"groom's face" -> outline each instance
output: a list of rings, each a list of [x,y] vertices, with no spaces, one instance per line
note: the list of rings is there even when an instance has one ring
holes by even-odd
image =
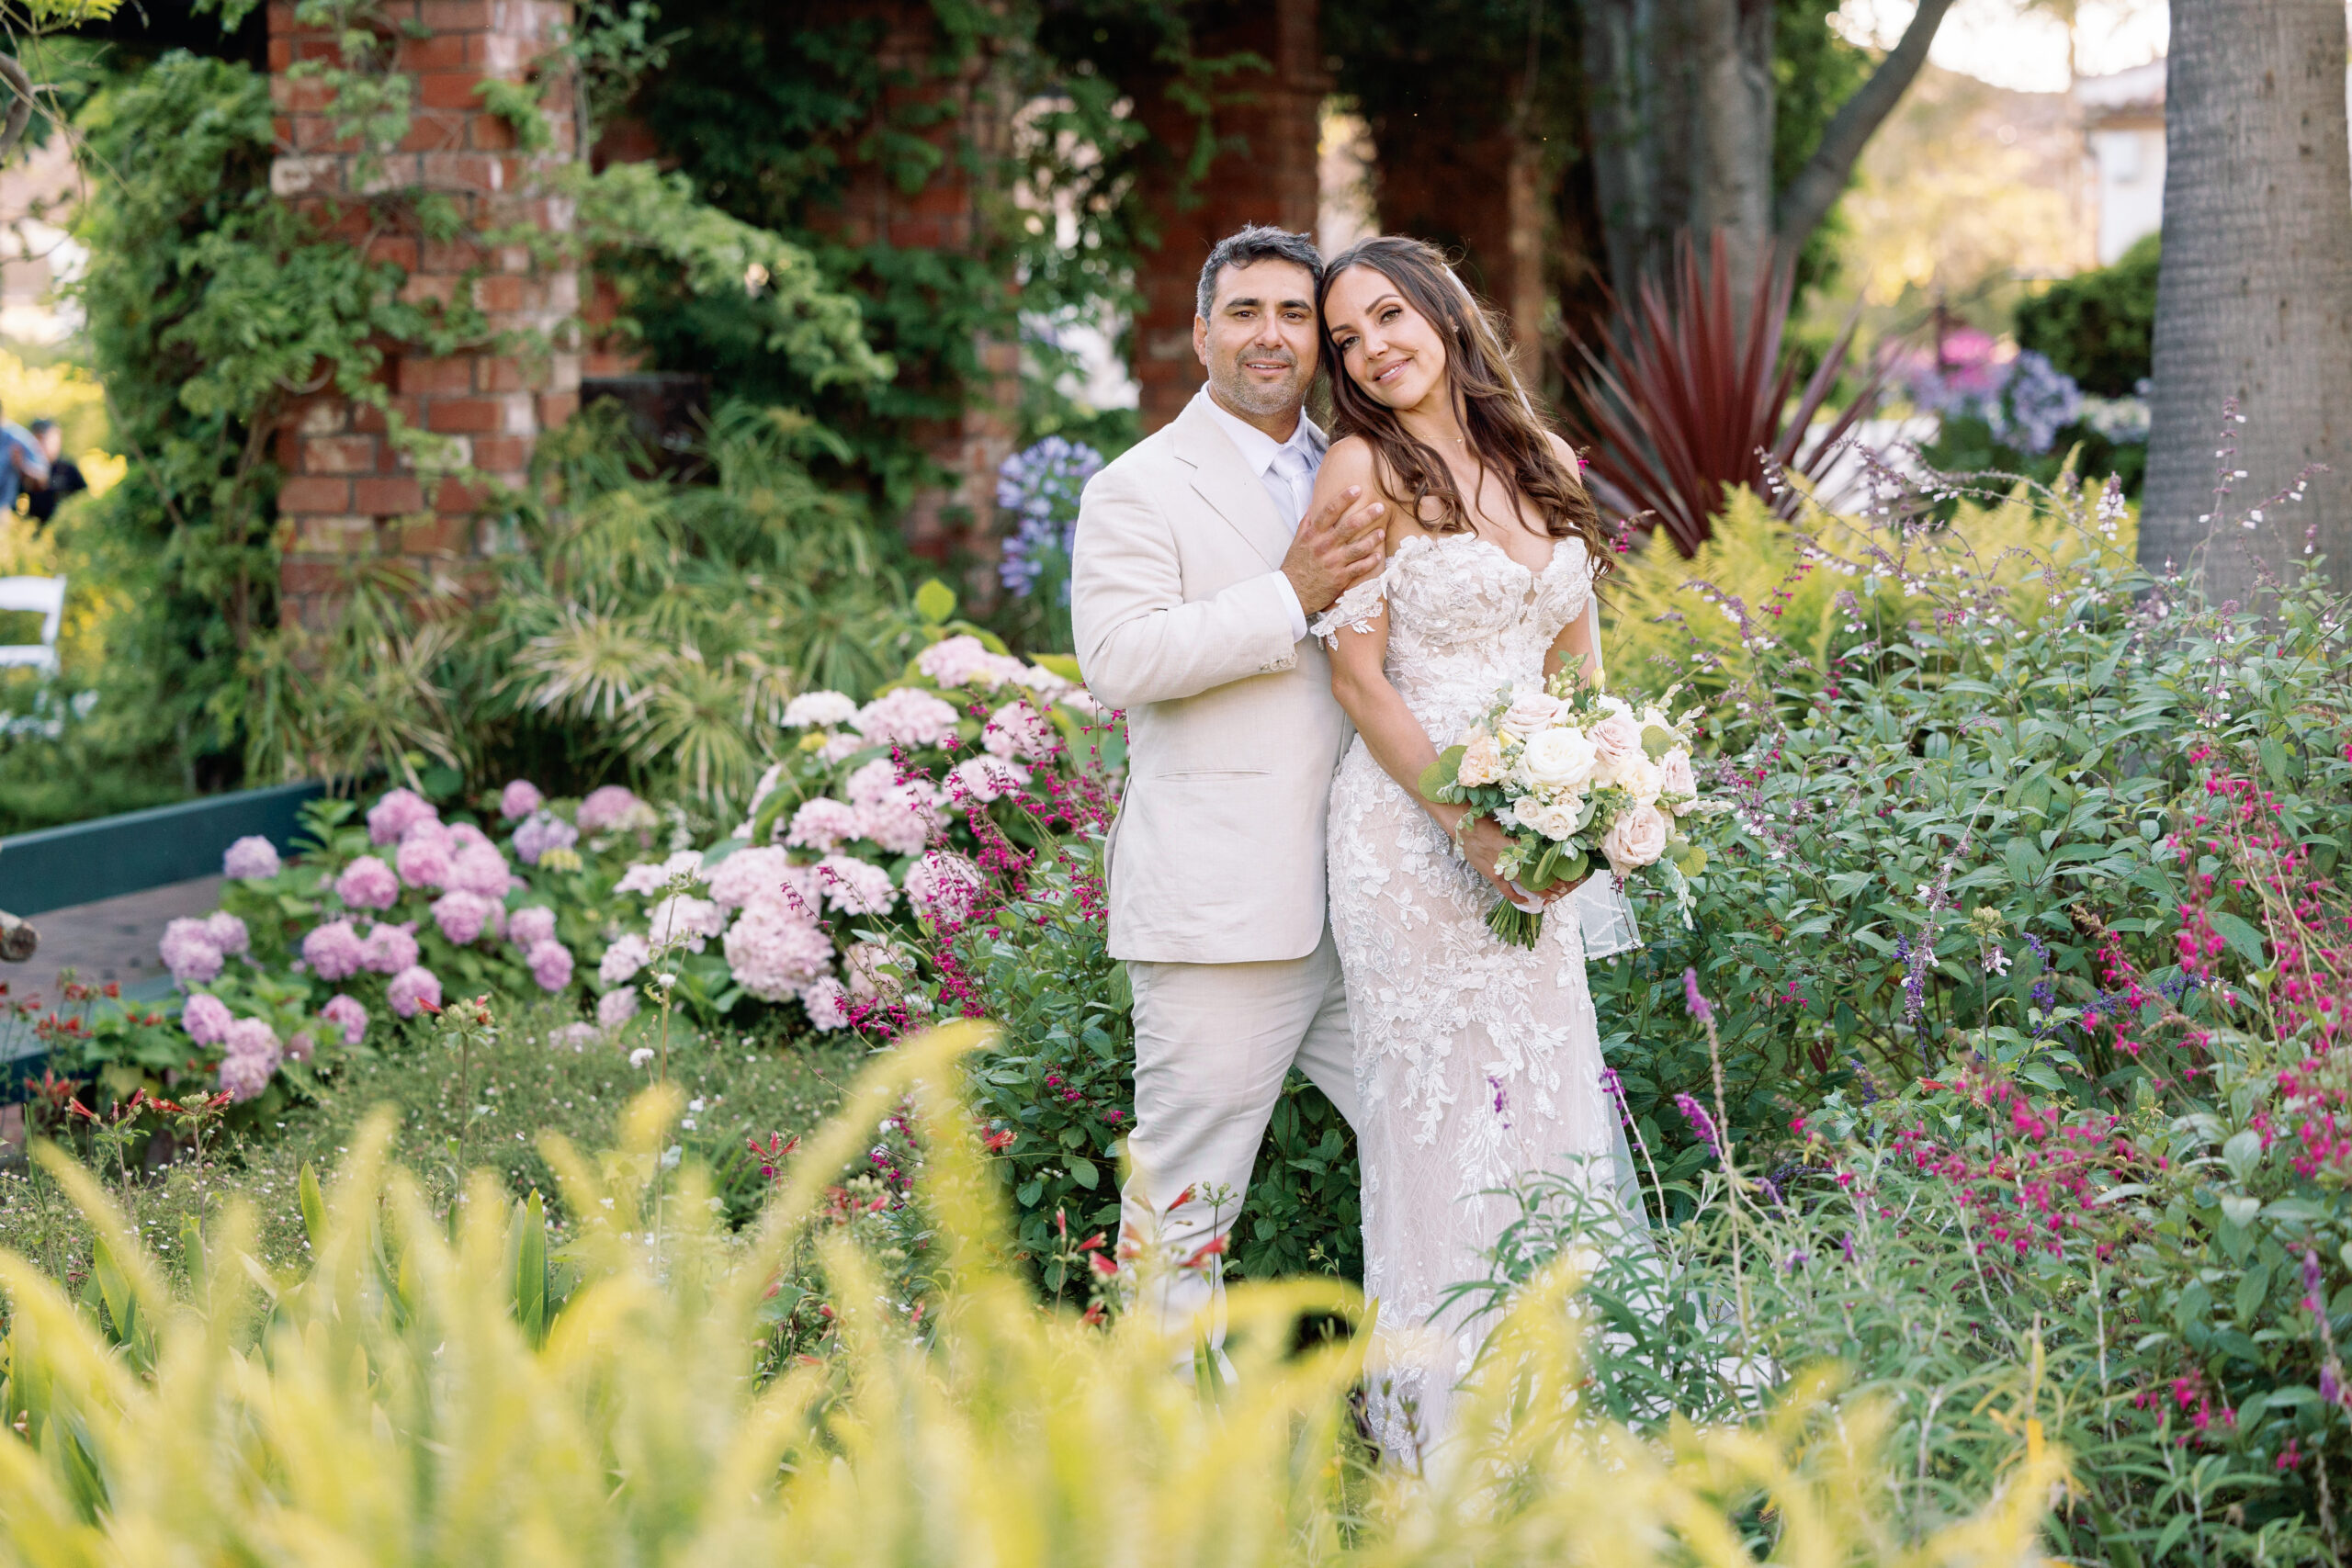
[[[1317,330],[1314,276],[1303,266],[1277,258],[1222,269],[1209,318],[1194,320],[1194,346],[1217,399],[1235,413],[1278,419],[1295,414],[1303,404],[1317,367]]]

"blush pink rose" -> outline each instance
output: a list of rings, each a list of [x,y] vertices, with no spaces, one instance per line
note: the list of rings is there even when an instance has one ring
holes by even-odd
[[[1621,814],[1601,839],[1600,849],[1613,870],[1620,874],[1655,863],[1663,852],[1670,832],[1666,818],[1651,805],[1634,806]]]

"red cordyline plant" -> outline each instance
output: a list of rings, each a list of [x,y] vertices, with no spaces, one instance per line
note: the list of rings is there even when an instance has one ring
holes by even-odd
[[[1688,558],[1709,537],[1727,487],[1745,485],[1765,491],[1770,460],[1816,480],[1826,474],[1841,444],[1874,405],[1885,369],[1874,366],[1846,409],[1809,445],[1806,434],[1846,370],[1859,316],[1849,321],[1800,390],[1798,357],[1783,346],[1793,288],[1790,269],[1764,257],[1752,296],[1736,299],[1724,234],[1716,232],[1703,265],[1688,235],[1680,241],[1668,280],[1645,279],[1637,299],[1623,307],[1601,344],[1575,343],[1581,364],[1567,364],[1568,418],[1586,454],[1585,479],[1604,510],[1652,523]]]

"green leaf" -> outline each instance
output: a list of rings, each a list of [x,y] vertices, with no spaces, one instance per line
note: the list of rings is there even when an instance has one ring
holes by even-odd
[[[2234,1134],[2223,1145],[2222,1157],[2240,1184],[2249,1182],[2253,1173],[2261,1164],[2262,1142],[2259,1133],[2249,1129]]]
[[[1641,742],[1645,753],[1651,761],[1656,761],[1681,742],[1680,738],[1662,726],[1649,725],[1642,730]]]
[[[1455,784],[1460,765],[1466,751],[1466,746],[1457,745],[1446,749],[1422,773],[1418,782],[1419,792],[1427,799],[1438,799],[1440,791]]]
[[[926,581],[914,594],[914,608],[925,623],[934,626],[942,625],[954,616],[957,606],[957,596],[947,585],[934,578]]]
[[[2222,936],[2227,945],[2250,965],[2258,968],[2265,964],[2263,939],[2257,930],[2241,917],[2226,912],[2215,912],[2208,916],[2214,930]]]
[[[2269,1269],[2267,1264],[2257,1261],[2249,1267],[2236,1287],[2233,1303],[2237,1323],[2243,1328],[2252,1325],[2267,1294],[2269,1283]]]
[[[321,1187],[312,1164],[307,1161],[300,1168],[298,1182],[299,1202],[305,1230],[314,1252],[322,1246],[325,1238],[326,1217]]]
[[[517,1204],[515,1222],[519,1234],[515,1255],[514,1287],[517,1322],[529,1342],[536,1347],[545,1340],[548,1315],[547,1235],[543,1200],[536,1187],[523,1202]]]
[[[1100,1171],[1092,1161],[1082,1156],[1071,1156],[1067,1162],[1071,1177],[1081,1187],[1092,1191],[1098,1185],[1100,1180]]]

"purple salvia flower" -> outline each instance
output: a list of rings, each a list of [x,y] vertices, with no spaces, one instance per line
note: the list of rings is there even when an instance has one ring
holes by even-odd
[[[1708,1148],[1719,1160],[1722,1156],[1720,1135],[1713,1119],[1696,1099],[1687,1093],[1679,1093],[1673,1098],[1677,1108]]]
[[[1703,1025],[1712,1023],[1713,1019],[1712,1004],[1700,990],[1694,968],[1686,968],[1684,978],[1687,1008],[1690,1015]],[[1689,1097],[1677,1097],[1679,1100]]]

